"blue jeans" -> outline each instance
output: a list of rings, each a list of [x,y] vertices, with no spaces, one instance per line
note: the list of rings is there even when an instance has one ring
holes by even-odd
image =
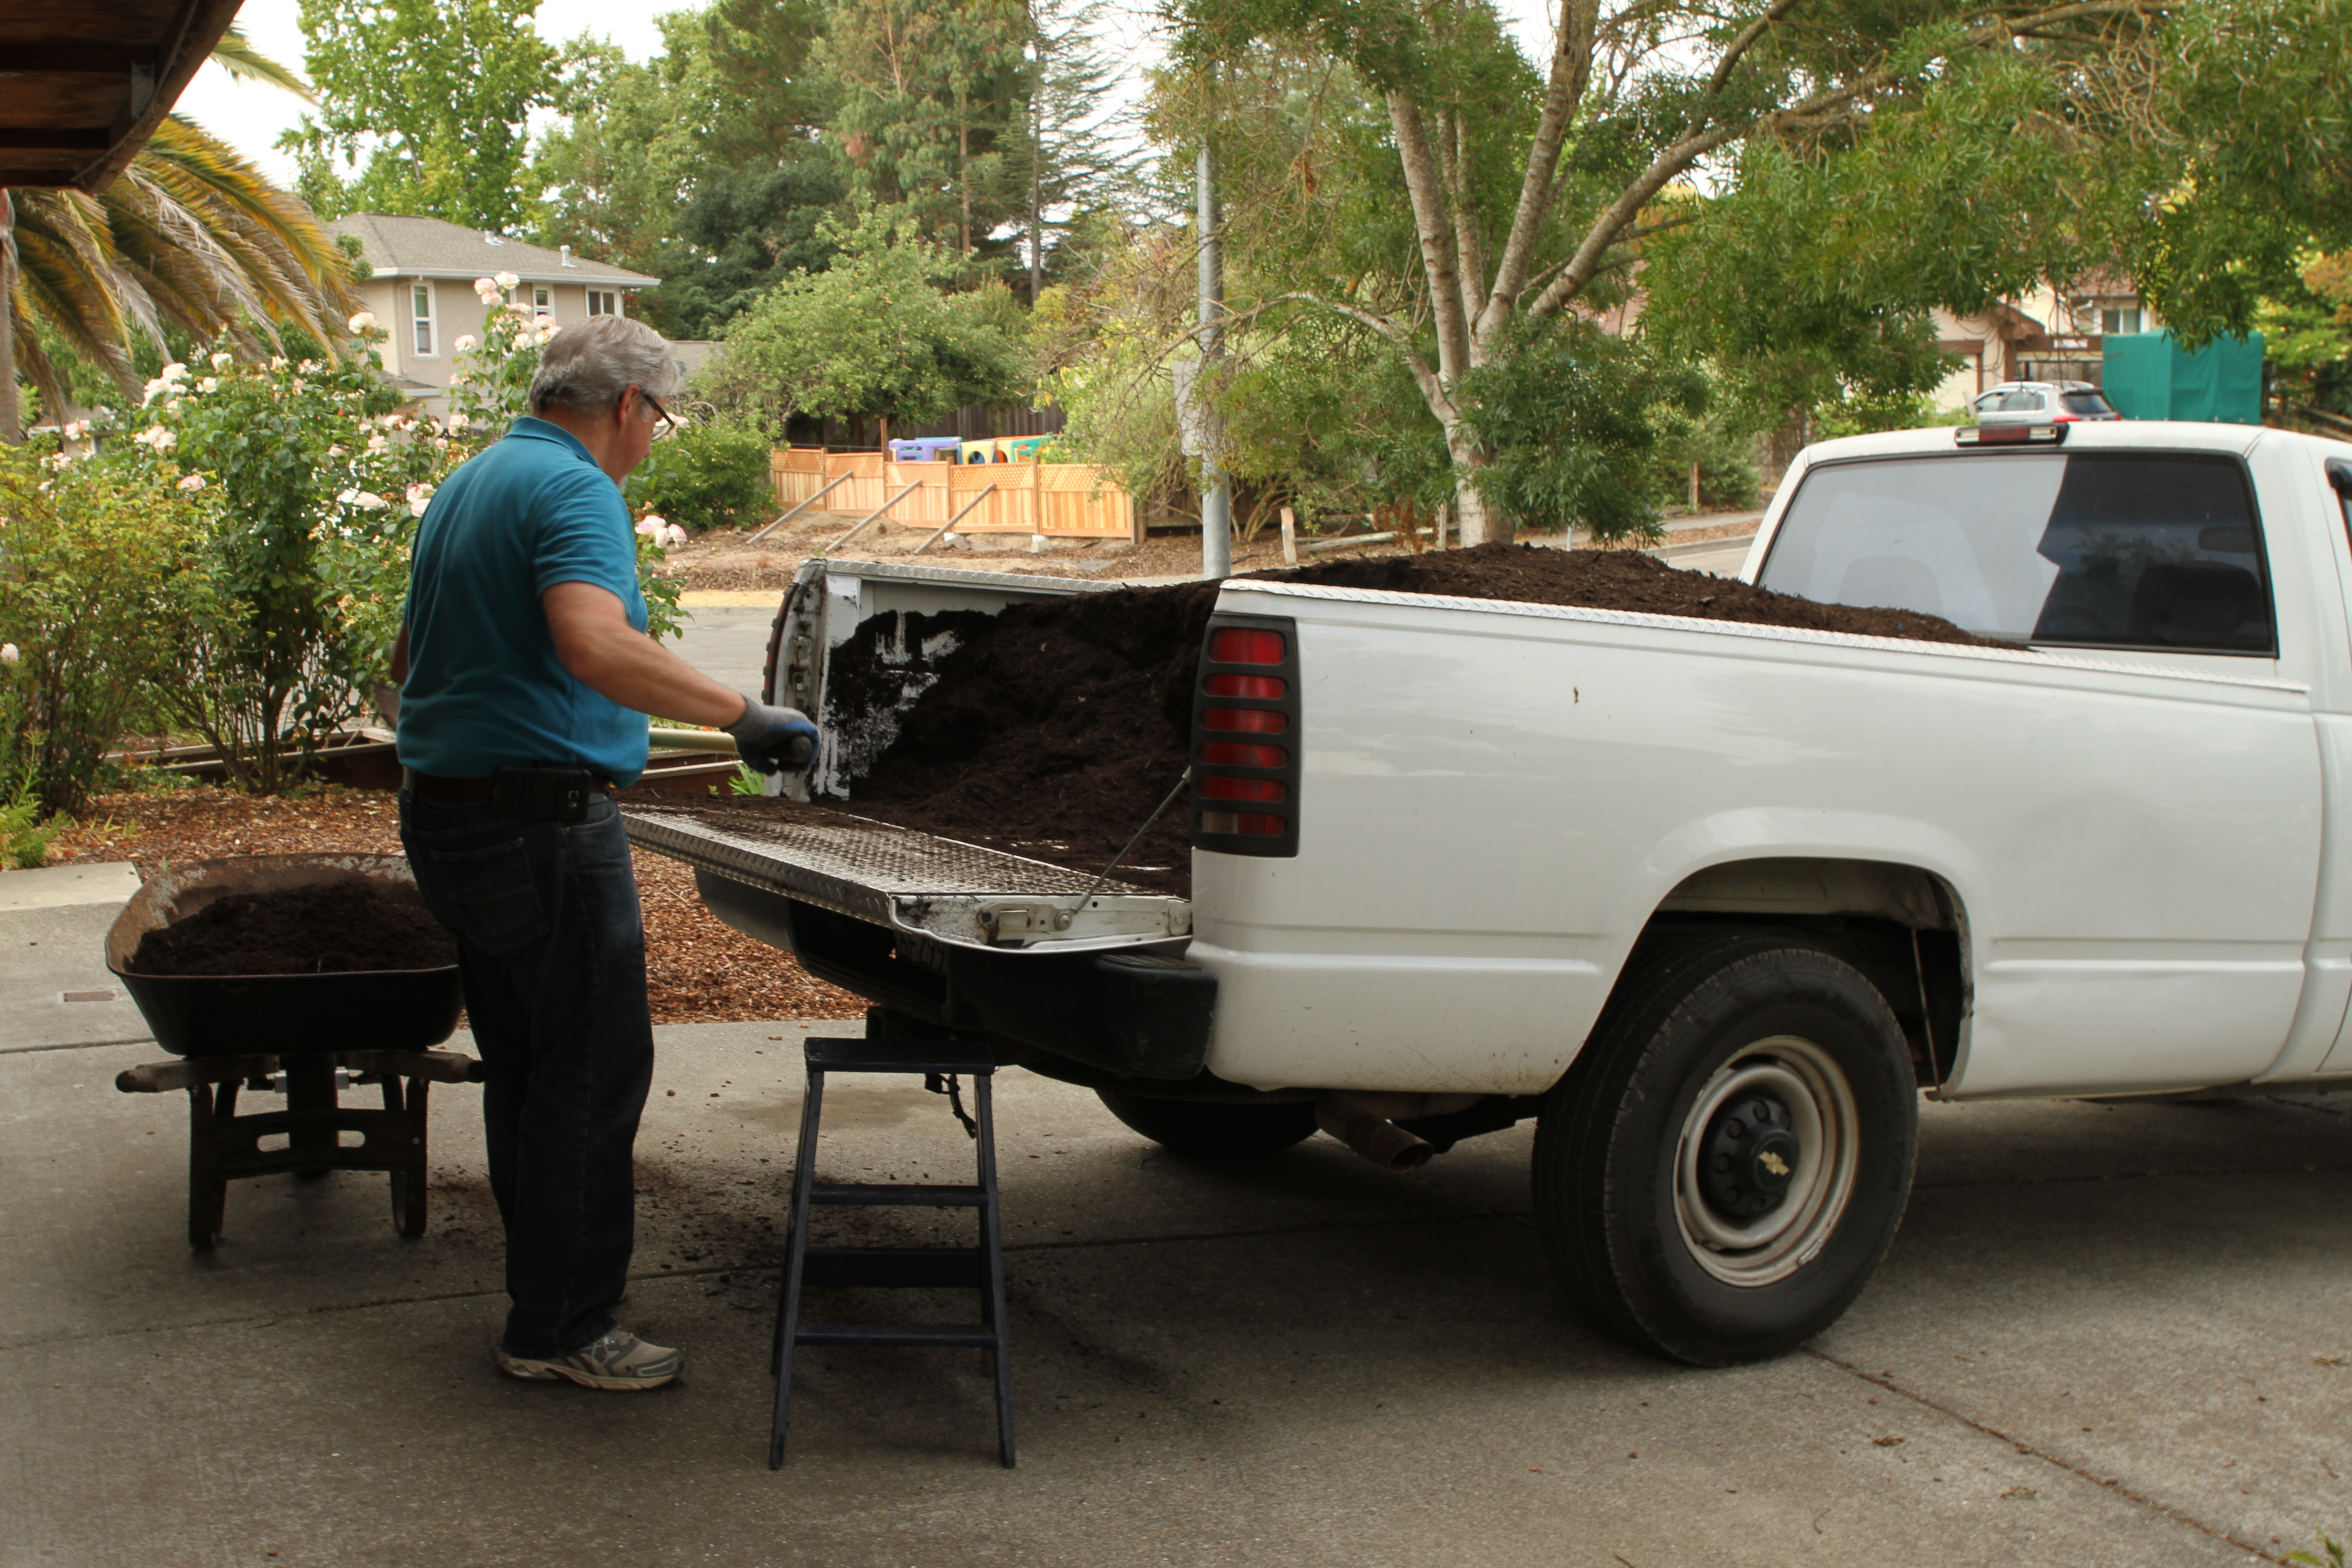
[[[634,1140],[651,1079],[653,1058],[641,911],[625,831],[616,805],[600,794],[578,825],[498,816],[483,803],[402,791],[402,838],[426,905],[457,939],[463,986],[477,1049],[488,1070],[483,1097],[490,1182],[508,1240],[506,1350],[523,1356],[558,1355],[596,1340],[614,1326],[611,1309],[625,1292],[635,1238]]]

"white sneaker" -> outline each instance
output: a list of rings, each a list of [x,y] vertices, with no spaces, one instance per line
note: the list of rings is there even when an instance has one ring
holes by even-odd
[[[631,1391],[656,1388],[674,1380],[683,1369],[683,1356],[680,1351],[647,1343],[631,1331],[616,1326],[600,1339],[558,1357],[534,1358],[516,1356],[500,1345],[496,1355],[501,1371],[517,1377],[539,1380],[565,1378],[590,1388],[612,1391]]]

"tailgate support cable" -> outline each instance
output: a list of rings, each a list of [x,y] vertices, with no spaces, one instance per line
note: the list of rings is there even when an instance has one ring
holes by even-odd
[[[1108,882],[1116,868],[1132,852],[1144,836],[1175,803],[1191,780],[1192,770],[1189,764],[1170,793],[1102,871],[1094,883],[1080,899],[1075,910],[1058,912],[1055,921],[1056,930],[1067,930],[1077,912],[1081,912]]]

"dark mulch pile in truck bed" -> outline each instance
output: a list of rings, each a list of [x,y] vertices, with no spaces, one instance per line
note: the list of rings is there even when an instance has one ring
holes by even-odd
[[[354,881],[315,884],[266,893],[227,895],[207,904],[184,920],[145,932],[128,967],[134,973],[159,975],[264,975],[426,969],[453,965],[457,960],[453,942],[415,896],[368,882]]]
[[[1090,871],[1107,864],[1172,787],[1185,768],[1192,678],[1218,584],[1203,583],[1124,590],[1013,606],[991,620],[962,615],[937,618],[961,639],[935,685],[907,714],[897,741],[851,792],[856,813]],[[1254,575],[1277,581],[1660,614],[1872,636],[1986,646],[1947,621],[1909,612],[1822,605],[1666,564],[1639,552],[1493,545],[1408,557],[1339,562]],[[1187,803],[1179,799],[1119,868],[1119,879],[1160,891],[1190,892]],[[866,687],[873,643],[862,638],[834,656],[834,717],[856,709],[842,699]]]

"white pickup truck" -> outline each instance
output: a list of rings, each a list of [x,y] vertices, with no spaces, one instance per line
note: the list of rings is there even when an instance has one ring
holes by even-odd
[[[1601,1326],[1660,1352],[1709,1365],[1777,1353],[1826,1327],[1854,1300],[1900,1222],[1913,1163],[1919,1091],[1951,1099],[2244,1090],[2352,1076],[2352,446],[2261,428],[2082,423],[1899,433],[1826,443],[1803,452],[1778,491],[1742,575],[1813,600],[1928,611],[2010,647],[1947,645],[1643,615],[1243,580],[1225,583],[1203,647],[1193,727],[1192,897],[1160,896],[858,819],[740,836],[656,808],[630,810],[638,840],[691,861],[712,910],[876,1003],[875,1028],[987,1035],[1005,1060],[1097,1089],[1114,1114],[1148,1136],[1194,1153],[1268,1152],[1324,1129],[1400,1169],[1463,1138],[1534,1117],[1533,1197],[1544,1245],[1575,1298]],[[818,784],[850,792],[952,639],[924,634],[921,614],[1097,590],[1096,583],[821,561],[804,569],[777,621],[769,695],[817,714],[828,740]],[[841,712],[826,689],[827,658],[864,622],[899,614],[898,694]]]

